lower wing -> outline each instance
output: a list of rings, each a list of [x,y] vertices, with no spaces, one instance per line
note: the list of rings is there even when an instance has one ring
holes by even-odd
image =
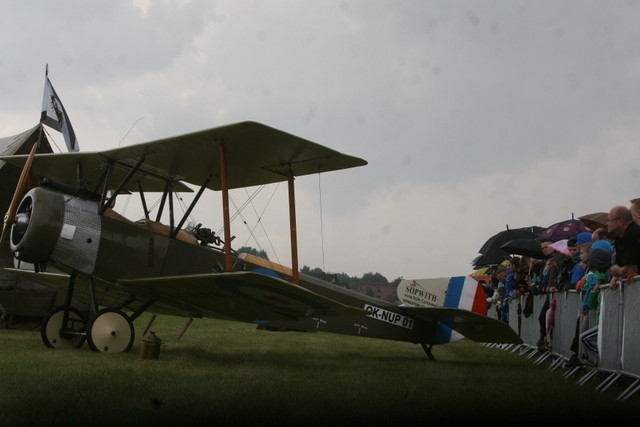
[[[119,280],[113,284],[93,278],[94,290],[98,304],[107,306],[124,305],[133,311],[149,300],[155,300],[149,311],[158,313],[192,317],[207,317],[222,318],[259,323],[272,321],[293,320],[314,316],[351,315],[363,315],[365,311],[347,306],[281,279],[252,272],[231,272]],[[66,292],[70,282],[70,275],[15,269],[6,269],[18,274],[23,275],[62,292]],[[74,297],[85,303],[92,301],[88,277],[78,276],[75,280]]]

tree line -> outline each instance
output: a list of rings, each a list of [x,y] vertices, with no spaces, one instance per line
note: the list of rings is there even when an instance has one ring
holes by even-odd
[[[300,270],[301,273],[309,275],[316,278],[355,290],[359,289],[361,284],[391,284],[398,285],[403,279],[402,275],[390,282],[384,275],[378,272],[369,272],[365,273],[360,277],[354,276],[350,276],[343,272],[342,273],[326,272],[319,267],[312,268],[305,265]],[[247,253],[269,260],[266,251],[246,246],[242,246],[237,253]]]

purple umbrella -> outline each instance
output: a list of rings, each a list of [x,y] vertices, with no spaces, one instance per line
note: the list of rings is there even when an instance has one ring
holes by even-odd
[[[575,237],[580,233],[587,232],[591,232],[591,230],[584,225],[583,222],[577,219],[571,219],[556,223],[543,230],[538,237],[542,241],[548,241],[555,242],[559,240],[568,239]]]

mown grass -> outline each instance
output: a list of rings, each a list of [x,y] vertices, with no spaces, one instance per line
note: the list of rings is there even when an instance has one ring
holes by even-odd
[[[86,346],[77,350],[52,350],[44,347],[37,332],[0,330],[0,426],[75,426],[152,425],[157,426],[210,425],[324,425],[332,423],[356,422],[360,425],[425,425],[429,423],[454,423],[534,425],[546,421],[577,423],[640,415],[639,396],[622,403],[616,401],[617,392],[594,392],[597,380],[582,387],[543,366],[537,366],[523,356],[465,341],[435,348],[436,363],[429,361],[420,347],[412,344],[319,333],[274,332],[260,331],[250,324],[211,320],[195,320],[182,339],[176,340],[184,320],[170,317],[159,317],[151,328],[163,341],[159,360],[141,360],[139,335],[129,354],[98,354],[90,352]],[[139,334],[144,330],[149,317],[144,315],[134,323]]]

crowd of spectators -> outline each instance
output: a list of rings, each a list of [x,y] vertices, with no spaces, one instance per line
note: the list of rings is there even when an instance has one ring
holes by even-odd
[[[575,334],[570,349],[572,356],[564,365],[569,368],[587,363],[592,364],[597,354],[598,327],[586,328],[589,311],[593,310],[597,318],[600,302],[600,287],[607,285],[614,290],[629,278],[637,275],[640,264],[640,198],[631,200],[631,207],[615,206],[609,210],[605,227],[575,235],[566,241],[566,247],[550,241],[540,240],[543,259],[531,259],[527,257],[515,257],[494,269],[490,282],[485,284],[485,289],[488,293],[487,307],[495,306],[498,319],[508,322],[511,302],[521,295],[544,295],[544,302],[538,314],[539,332],[538,347],[542,350],[548,349],[549,343],[548,333],[552,327],[555,299],[550,297],[554,292],[575,290],[581,293],[581,307],[576,319]],[[583,354],[577,354],[582,341]]]

